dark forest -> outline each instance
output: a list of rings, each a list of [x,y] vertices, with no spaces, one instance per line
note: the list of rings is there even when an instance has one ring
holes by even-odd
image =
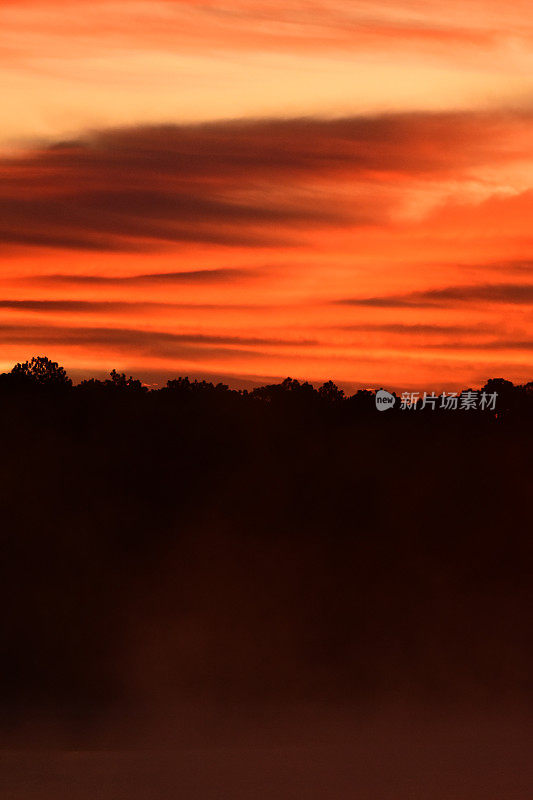
[[[531,639],[526,610],[531,607],[531,456],[532,384],[517,387],[502,379],[487,381],[486,392],[497,392],[496,410],[391,409],[377,412],[373,391],[360,391],[350,398],[330,382],[318,389],[291,379],[247,392],[179,377],[157,391],[114,371],[107,381],[87,380],[74,387],[60,366],[40,357],[0,377],[1,507],[3,549],[2,736],[4,746],[45,747],[56,739],[61,748],[139,747],[144,731],[174,746],[216,745],[238,730],[246,739],[287,735],[287,715],[301,730],[318,707],[337,731],[345,714],[368,719],[388,708],[431,710],[431,715],[502,712],[512,716],[531,700]]]

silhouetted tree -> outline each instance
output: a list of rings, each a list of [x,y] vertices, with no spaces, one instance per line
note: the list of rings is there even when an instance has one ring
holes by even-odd
[[[111,377],[105,383],[113,388],[124,390],[132,390],[140,392],[145,392],[149,390],[145,387],[141,381],[130,376],[127,378],[125,373],[118,373],[114,368],[110,374]]]
[[[11,374],[14,380],[22,382],[26,382],[43,387],[58,388],[66,388],[72,386],[72,381],[67,375],[65,369],[58,364],[43,356],[39,356],[23,363],[17,363],[12,369]]]
[[[343,390],[336,386],[336,384],[331,380],[324,383],[318,390],[319,396],[324,400],[330,403],[340,403],[344,398],[345,394]]]

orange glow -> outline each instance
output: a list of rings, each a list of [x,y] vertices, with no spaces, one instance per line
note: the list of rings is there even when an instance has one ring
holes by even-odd
[[[211,2],[122,0],[112,4],[50,0],[4,1],[0,15],[6,43],[0,58],[5,75],[0,198],[2,369],[41,352],[62,363],[76,377],[117,369],[132,372],[152,383],[180,374],[222,377],[233,385],[286,377],[336,381],[349,388],[360,385],[431,389],[481,384],[488,376],[501,375],[518,382],[531,380],[533,301],[531,220],[533,216],[533,113],[524,99],[531,90],[533,25],[527,21],[529,4],[490,0],[447,3],[390,0],[386,2]]]

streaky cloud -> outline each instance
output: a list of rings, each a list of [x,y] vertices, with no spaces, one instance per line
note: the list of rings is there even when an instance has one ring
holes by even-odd
[[[449,306],[458,303],[477,303],[481,302],[522,305],[533,305],[533,284],[500,284],[487,284],[460,286],[452,286],[439,289],[420,291],[397,295],[389,295],[361,298],[345,298],[337,300],[337,304],[347,305],[392,308],[404,308],[440,306]]]
[[[476,166],[505,164],[529,156],[518,135],[516,146],[508,147],[516,132],[531,126],[533,115],[526,113],[452,112],[444,113],[409,113],[335,119],[310,118],[242,120],[193,125],[142,126],[95,131],[75,142],[34,149],[14,157],[0,158],[3,180],[0,190],[0,243],[5,247],[50,248],[85,251],[146,252],[170,249],[180,244],[201,243],[223,246],[274,247],[296,245],[315,228],[362,227],[390,224],[398,201],[384,188],[394,181],[452,180]],[[330,200],[339,182],[358,185],[349,203]],[[316,186],[326,181],[328,188],[318,192]]]
[[[112,327],[54,326],[37,325],[33,326],[2,323],[0,327],[0,334],[4,342],[51,344],[78,344],[126,347],[129,350],[134,348],[141,352],[148,350],[153,354],[157,351],[161,354],[179,355],[190,351],[190,345],[218,345],[216,352],[226,347],[310,347],[319,343],[315,339],[293,339],[183,333]],[[228,353],[233,354],[244,352],[248,355],[253,354],[260,355],[259,351],[241,351],[229,348]],[[201,353],[205,354],[206,350],[200,349]]]
[[[157,284],[200,284],[232,282],[260,276],[264,270],[260,268],[216,268],[214,269],[204,269],[157,273],[146,273],[131,275],[114,275],[58,273],[35,275],[24,277],[17,279],[19,283],[46,285],[60,284],[88,286],[86,285],[103,286],[137,286]]]

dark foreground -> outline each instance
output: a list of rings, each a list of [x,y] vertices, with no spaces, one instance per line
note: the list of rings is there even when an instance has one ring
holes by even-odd
[[[0,378],[2,573],[2,796],[12,800],[188,798],[192,800],[293,798],[385,800],[525,800],[531,796],[530,748],[531,658],[531,388],[500,383],[497,411],[377,411],[370,392],[345,399],[329,385],[320,393],[293,382],[247,395],[215,386],[177,382],[156,393],[120,377],[81,386],[19,374]]]
[[[512,725],[504,719],[455,720],[453,725],[441,719],[428,724],[417,720],[408,725],[391,718],[386,725],[382,722],[344,729],[342,739],[338,727],[329,731],[334,740],[325,744],[243,745],[228,744],[209,748],[85,751],[12,752],[3,754],[0,762],[3,774],[2,797],[6,800],[59,800],[63,798],[71,800],[177,800],[184,798],[199,800],[296,800],[351,800],[524,800],[531,797],[532,779],[530,736],[523,720]]]

